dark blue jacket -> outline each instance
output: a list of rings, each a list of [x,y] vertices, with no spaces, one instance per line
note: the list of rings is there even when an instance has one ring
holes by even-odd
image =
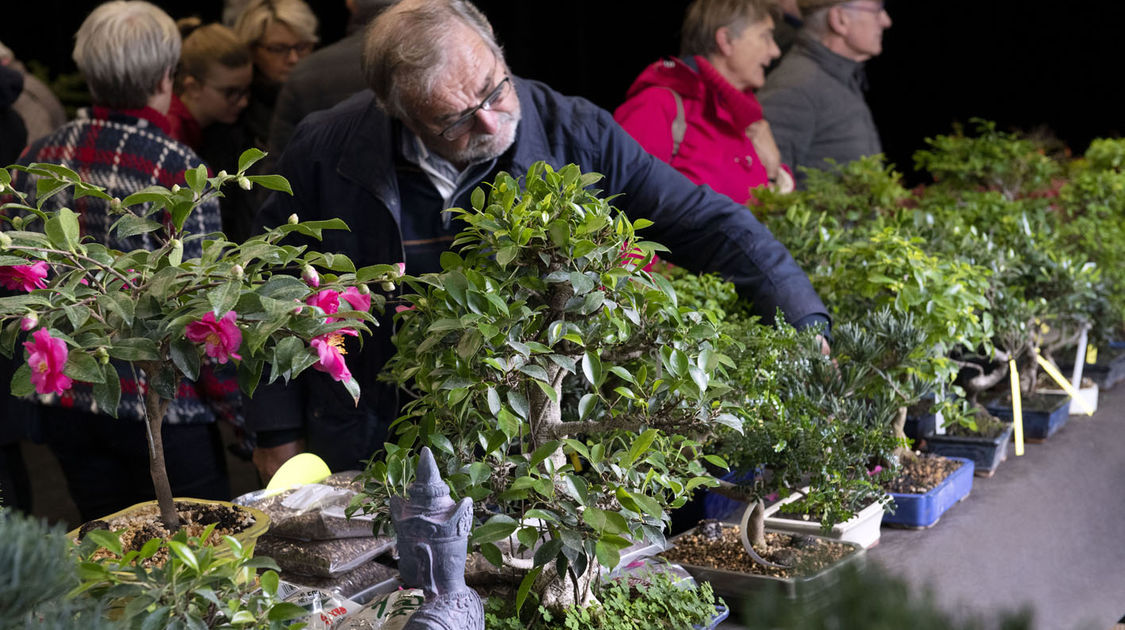
[[[768,322],[779,306],[791,323],[803,323],[817,317],[827,320],[827,311],[805,275],[787,251],[747,209],[705,186],[697,186],[668,165],[645,152],[606,112],[584,99],[564,96],[537,82],[515,78],[522,114],[514,145],[500,158],[489,180],[501,169],[519,177],[536,161],[543,160],[557,167],[574,162],[585,172],[598,172],[606,176],[597,186],[611,194],[622,193],[613,203],[635,220],[643,217],[655,222],[642,236],[669,247],[668,260],[691,270],[718,272],[730,280]],[[342,217],[351,231],[325,231],[323,242],[309,244],[322,251],[346,253],[358,266],[405,261],[398,224],[401,208],[393,161],[399,126],[378,108],[370,91],[365,91],[329,110],[310,115],[298,128],[279,163],[279,172],[293,184],[294,196],[274,195],[259,214],[258,227],[281,225],[292,212],[305,221]],[[382,437],[360,427],[366,421],[384,425],[395,418],[397,404],[391,391],[375,382],[375,376],[393,351],[387,325],[367,341],[359,357],[349,351],[348,362],[364,393],[357,410],[343,389],[318,372],[291,387],[263,390],[249,403],[248,422],[256,430],[301,428],[309,418],[309,450],[323,454],[316,443],[325,440],[354,443]],[[315,423],[332,415],[357,433],[317,437]],[[454,204],[469,208],[468,189]],[[364,459],[373,451],[359,452]]]

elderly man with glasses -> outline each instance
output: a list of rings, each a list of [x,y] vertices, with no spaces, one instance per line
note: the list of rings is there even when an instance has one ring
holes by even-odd
[[[295,195],[274,195],[263,208],[258,221],[263,226],[282,224],[292,212],[306,221],[342,217],[351,231],[327,231],[318,249],[345,253],[358,265],[403,262],[411,275],[440,271],[440,255],[450,248],[461,227],[446,209],[469,206],[470,192],[503,170],[520,177],[538,159],[559,166],[572,163],[607,176],[598,186],[608,193],[623,193],[613,202],[635,219],[645,217],[655,222],[644,235],[669,247],[668,260],[691,269],[716,271],[731,279],[768,322],[780,307],[788,321],[800,327],[827,322],[827,312],[805,275],[789,254],[745,207],[706,187],[700,187],[643,150],[607,113],[583,99],[563,96],[542,84],[512,75],[486,19],[473,5],[462,0],[404,0],[377,17],[367,31],[363,66],[371,91],[358,94],[330,110],[314,113],[299,125],[279,164],[279,172],[290,179]],[[348,365],[364,391],[357,407],[345,390],[320,372],[308,371],[287,386],[262,387],[248,403],[247,420],[260,438],[254,459],[264,479],[270,477],[280,463],[303,448],[323,456],[333,470],[356,466],[382,447],[389,423],[399,415],[396,391],[375,378],[393,351],[389,321],[360,349],[349,340]]]
[[[841,164],[883,151],[873,118],[864,98],[865,83],[864,62],[882,53],[882,32],[892,24],[883,2],[874,0],[798,0],[804,22],[795,45],[770,75],[758,96],[784,161],[797,171],[798,187],[803,186],[804,174],[796,167],[827,168],[829,159]]]

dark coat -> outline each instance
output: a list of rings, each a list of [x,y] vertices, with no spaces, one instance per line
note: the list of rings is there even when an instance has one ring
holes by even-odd
[[[870,110],[864,98],[865,81],[864,65],[837,55],[806,33],[801,33],[792,49],[768,76],[765,84],[757,95],[773,133],[783,161],[796,171],[798,187],[802,185],[805,178],[799,167],[825,169],[829,159],[841,164],[882,152],[881,142]]]
[[[514,146],[501,156],[489,180],[501,169],[519,177],[538,159],[559,166],[576,162],[584,172],[598,172],[607,176],[597,186],[609,193],[623,193],[613,202],[634,220],[643,217],[655,222],[643,235],[670,248],[667,259],[689,269],[715,271],[730,279],[769,322],[779,306],[792,323],[811,317],[827,318],[827,310],[786,249],[744,207],[706,187],[697,186],[666,164],[650,155],[616,124],[609,113],[580,98],[562,96],[541,83],[514,78],[523,113]],[[290,179],[295,196],[273,195],[259,214],[260,226],[279,226],[293,212],[303,220],[342,218],[351,231],[325,231],[323,242],[308,244],[323,251],[346,253],[357,266],[405,261],[399,226],[401,206],[392,157],[400,126],[377,107],[370,92],[358,94],[330,110],[310,115],[298,128],[279,165],[280,173]],[[382,430],[351,432],[313,425],[320,422],[357,429],[364,419],[386,426],[398,413],[393,391],[375,383],[376,375],[393,351],[388,324],[380,328],[359,353],[349,347],[348,364],[364,392],[358,410],[341,387],[321,373],[309,371],[288,388],[272,387],[260,391],[248,405],[248,423],[255,430],[290,430],[308,425],[309,451],[318,452],[314,442],[333,439],[334,457],[342,450],[364,459],[381,446]],[[467,192],[454,205],[469,206]],[[378,442],[362,444],[364,438],[379,438]]]

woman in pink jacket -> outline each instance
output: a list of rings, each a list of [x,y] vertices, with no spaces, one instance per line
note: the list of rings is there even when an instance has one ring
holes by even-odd
[[[754,92],[765,83],[765,68],[781,54],[773,38],[775,3],[770,0],[696,0],[688,7],[683,25],[680,57],[659,61],[646,68],[629,89],[626,101],[615,112],[615,118],[648,152],[671,165],[697,184],[706,184],[742,204],[751,201],[753,188],[770,184],[785,192],[793,188],[792,175],[780,163],[780,155]]]

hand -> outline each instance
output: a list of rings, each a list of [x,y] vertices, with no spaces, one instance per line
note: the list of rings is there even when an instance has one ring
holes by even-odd
[[[746,135],[751,142],[759,159],[765,167],[768,178],[772,181],[777,180],[781,165],[781,156],[768,122],[764,119],[747,126]]]
[[[252,460],[257,469],[263,485],[267,484],[283,463],[292,457],[304,451],[306,441],[302,439],[272,447],[260,447],[253,449]]]
[[[831,350],[830,345],[824,336],[819,334],[815,337],[820,343],[821,347],[821,351],[822,355],[827,356],[831,356]]]

